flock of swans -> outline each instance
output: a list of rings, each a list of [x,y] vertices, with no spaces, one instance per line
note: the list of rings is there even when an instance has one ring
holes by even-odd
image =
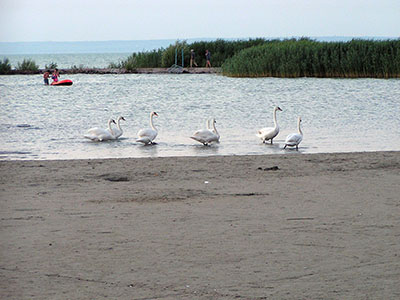
[[[100,142],[105,141],[118,139],[123,133],[120,123],[121,120],[125,121],[125,117],[119,116],[117,120],[109,119],[107,128],[103,129],[95,127],[88,130],[84,137],[94,141]],[[206,120],[206,129],[197,130],[190,138],[207,146],[214,143],[219,143],[220,136],[215,126],[216,121],[213,117]],[[264,144],[268,141],[273,145],[273,139],[278,135],[280,130],[277,122],[276,113],[278,111],[283,111],[280,107],[274,105],[273,116],[274,127],[268,127],[258,130],[256,136],[260,138]],[[136,141],[145,145],[151,144],[155,144],[154,141],[157,136],[158,132],[154,125],[153,120],[154,116],[158,117],[157,113],[153,111],[150,114],[150,127],[148,128],[140,129],[137,134],[138,137]],[[298,117],[297,127],[298,132],[289,134],[286,138],[284,148],[289,147],[294,147],[297,149],[303,138],[303,134],[300,126],[302,118]],[[113,122],[116,126],[116,128],[112,128]]]

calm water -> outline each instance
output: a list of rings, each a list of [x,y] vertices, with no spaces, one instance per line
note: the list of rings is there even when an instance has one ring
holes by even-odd
[[[46,66],[50,66],[52,63],[56,63],[59,69],[68,69],[74,66],[78,67],[91,68],[106,68],[112,63],[118,63],[122,61],[127,59],[132,53],[92,53],[88,54],[84,53],[77,53],[73,54],[30,54],[8,55],[4,55],[4,57],[8,58],[13,70],[17,68],[18,63],[22,63],[24,59],[29,59],[34,61],[38,65],[40,69],[44,69]],[[3,59],[3,56],[0,56],[0,59]]]
[[[286,135],[296,131],[297,116],[302,115],[304,138],[300,146],[300,152],[307,153],[389,150],[400,150],[400,80],[352,79],[315,79],[311,78],[291,79],[264,78],[258,79],[236,79],[215,75],[146,75],[128,74],[124,75],[67,75],[75,83],[68,87],[43,86],[41,75],[19,76],[0,76],[0,104],[2,113],[0,121],[0,159],[62,159],[87,158],[181,156],[267,154],[295,153],[295,151],[282,149]],[[122,125],[125,133],[119,141],[96,143],[83,138],[83,134],[91,127],[106,127],[107,119],[121,114],[127,119]],[[188,138],[195,130],[203,128],[205,119],[210,116],[215,116],[222,143],[209,147],[205,147]],[[273,145],[262,144],[255,135],[258,128],[272,126],[272,107],[275,103],[283,109],[277,116],[281,131]],[[154,120],[159,132],[155,146],[143,146],[135,142],[136,133],[140,128],[147,127],[150,110],[155,110],[160,116]]]

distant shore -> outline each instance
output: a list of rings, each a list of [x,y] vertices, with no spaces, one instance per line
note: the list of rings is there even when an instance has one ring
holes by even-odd
[[[69,69],[59,69],[60,74],[159,74],[178,73],[176,72],[170,72],[168,68],[138,68],[133,70],[106,68],[71,68]],[[187,74],[216,74],[221,72],[220,68],[204,68],[202,67],[190,68],[182,68],[180,73]],[[7,74],[4,75],[26,75],[43,74],[47,69],[40,69],[36,71],[12,70]]]

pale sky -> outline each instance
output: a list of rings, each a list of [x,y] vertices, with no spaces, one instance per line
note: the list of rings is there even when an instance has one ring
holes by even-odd
[[[89,41],[173,39],[204,38],[294,37],[303,36],[310,37],[333,36],[369,37],[373,36],[400,37],[400,0],[224,0],[69,0],[65,1],[49,0],[0,0],[0,42],[35,41]]]

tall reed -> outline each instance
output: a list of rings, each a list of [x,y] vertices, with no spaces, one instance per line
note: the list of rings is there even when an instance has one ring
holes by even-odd
[[[377,41],[367,40],[354,40],[347,42],[319,42],[304,38],[279,41],[275,40],[269,41],[262,45],[244,49],[226,61],[222,66],[222,75],[237,77],[330,77],[353,78],[367,77],[382,78],[400,78],[400,39],[396,40]]]
[[[199,66],[205,66],[206,62],[205,55],[205,51],[208,50],[211,52],[211,63],[213,67],[220,67],[226,59],[232,56],[242,50],[254,46],[264,44],[267,40],[259,38],[259,39],[240,40],[234,41],[228,41],[220,39],[208,42],[204,41],[196,42],[189,44],[185,41],[177,41],[165,49],[161,48],[157,50],[134,53],[125,60],[118,63],[112,63],[108,66],[111,68],[125,68],[128,70],[133,70],[137,68],[149,68],[162,67],[166,68],[175,64],[175,53],[177,53],[177,64],[182,65],[182,50],[183,48],[184,66],[188,66],[190,61],[190,50],[193,49],[196,55],[196,61]]]
[[[3,58],[3,61],[0,61],[0,74],[9,74],[11,71],[11,65],[8,58]]]
[[[22,63],[20,62],[17,63],[17,65],[16,70],[21,71],[33,72],[37,72],[39,70],[39,66],[31,59],[24,59]]]
[[[165,49],[160,49],[151,51],[135,53],[129,56],[126,60],[122,61],[117,64],[113,64],[113,63],[108,66],[111,68],[124,68],[129,71],[133,71],[137,68],[154,68],[161,67],[161,63],[162,55]]]

